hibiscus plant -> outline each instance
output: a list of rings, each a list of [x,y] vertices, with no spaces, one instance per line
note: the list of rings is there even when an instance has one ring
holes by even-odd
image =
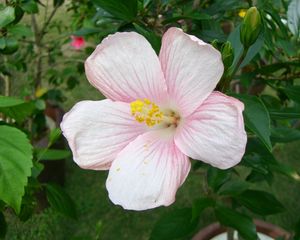
[[[183,187],[190,171],[197,172],[203,189],[194,189],[198,198],[184,207],[173,209],[160,217],[151,232],[150,239],[189,239],[198,231],[199,222],[206,212],[213,214],[215,220],[228,229],[228,239],[234,239],[233,230],[237,231],[240,239],[250,240],[259,239],[254,220],[286,211],[285,207],[271,189],[274,179],[281,174],[292,181],[300,182],[299,171],[294,167],[275,158],[274,150],[285,143],[300,140],[300,51],[300,1],[250,0],[245,1],[231,0],[186,0],[149,1],[145,0],[88,0],[67,2],[54,0],[48,14],[49,1],[16,0],[0,5],[0,50],[1,78],[4,94],[0,98],[1,125],[0,131],[0,211],[1,236],[5,235],[6,222],[3,212],[11,207],[22,220],[32,206],[28,203],[37,188],[46,189],[50,206],[71,217],[76,217],[73,200],[60,187],[50,184],[39,183],[38,177],[43,167],[41,160],[47,156],[55,160],[68,156],[69,151],[50,148],[60,136],[60,130],[55,128],[42,132],[48,135],[48,146],[42,149],[35,147],[35,140],[42,135],[41,119],[45,119],[45,102],[63,104],[65,90],[77,87],[78,79],[85,73],[87,81],[106,98],[96,101],[80,99],[64,116],[59,126],[70,148],[73,161],[83,169],[108,170],[106,187],[110,201],[126,210],[141,211],[174,204],[177,190]],[[11,83],[14,77],[29,78],[32,91],[17,98],[12,96]],[[51,23],[53,16],[59,8],[69,12],[73,23],[69,25],[62,20]],[[298,223],[293,221],[288,239],[300,239],[300,218]],[[75,49],[69,61],[60,47],[66,43]],[[25,13],[30,15],[31,29],[19,23]],[[54,29],[58,29],[56,45],[45,36]],[[38,20],[42,8],[44,12],[45,21],[40,27]],[[44,90],[46,81],[51,89]],[[46,53],[49,65],[43,59]],[[24,48],[18,50],[18,44]]]

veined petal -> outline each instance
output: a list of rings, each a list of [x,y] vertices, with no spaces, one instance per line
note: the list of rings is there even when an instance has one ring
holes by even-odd
[[[162,45],[159,57],[166,81],[167,86],[171,101],[174,105],[178,107],[182,116],[187,116],[197,109],[205,99],[209,96],[216,86],[222,75],[224,69],[220,53],[210,45],[205,43],[196,37],[185,34],[181,29],[175,28],[171,28],[163,35]]]
[[[66,138],[72,151],[74,160],[80,167],[88,169],[100,170],[109,169],[111,163],[116,157],[118,153],[139,135],[145,132],[145,126],[136,122],[130,114],[130,108],[129,104],[120,102],[114,102],[110,100],[104,100],[100,101],[82,101],[76,104],[69,112],[65,114],[61,126],[63,134]]]
[[[85,62],[86,75],[91,84],[101,91],[106,97],[117,101],[130,102],[139,99],[147,98],[159,104],[165,103],[167,96],[167,90],[164,78],[158,57],[146,39],[142,36],[134,32],[125,32],[121,33],[116,33],[105,38],[92,54]]]
[[[247,136],[245,132],[242,112],[244,108],[243,103],[236,99],[225,95],[219,92],[213,92],[193,114],[189,116],[179,128],[175,136],[175,143],[182,152],[192,158],[200,160],[220,169],[227,169],[239,163],[245,151]]]
[[[142,135],[128,145],[117,157],[111,166],[106,184],[111,201],[115,204],[121,205],[124,209],[137,210],[144,210],[154,208],[162,205],[167,206],[173,203],[175,200],[176,191],[184,181],[190,169],[190,162],[188,158],[177,149],[172,137],[163,139],[160,131],[152,131]]]

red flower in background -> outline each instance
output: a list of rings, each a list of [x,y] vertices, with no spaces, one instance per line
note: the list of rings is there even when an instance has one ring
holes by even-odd
[[[79,36],[71,36],[72,42],[71,40],[71,45],[73,48],[78,50],[84,47],[85,43],[85,41],[83,37]]]

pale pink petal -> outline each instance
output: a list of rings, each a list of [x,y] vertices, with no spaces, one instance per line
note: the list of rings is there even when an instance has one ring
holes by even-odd
[[[64,116],[61,126],[62,131],[68,142],[73,154],[74,161],[82,168],[100,170],[109,169],[111,162],[115,159],[117,155],[127,144],[135,139],[139,135],[145,132],[145,126],[134,120],[130,113],[130,109],[129,104],[120,102],[113,102],[110,100],[104,100],[100,101],[83,101],[78,103],[67,113]]]
[[[171,204],[175,201],[175,196],[177,190],[185,180],[190,169],[190,161],[185,155],[178,150],[172,138],[166,138],[161,136],[161,131],[152,131],[142,135],[128,145],[117,157],[111,166],[106,184],[111,201],[115,204],[120,205],[125,209],[136,210],[144,210],[154,208],[162,205],[167,206]]]
[[[182,116],[187,116],[197,109],[205,99],[209,96],[216,86],[222,75],[224,69],[220,53],[210,45],[205,43],[196,37],[185,34],[181,29],[175,28],[171,28],[163,35],[162,46],[159,57],[165,77],[169,94],[173,105],[176,105]]]
[[[119,101],[128,102],[135,101],[133,100],[147,98],[158,103],[165,103],[167,95],[166,85],[158,57],[146,39],[142,36],[134,32],[125,32],[121,33],[116,33],[105,38],[92,54],[86,61],[85,65],[86,73],[88,80],[108,98]]]
[[[175,136],[175,142],[179,149],[185,154],[194,159],[200,160],[220,169],[227,169],[239,163],[245,151],[247,137],[245,132],[242,112],[244,108],[243,103],[236,99],[217,92],[213,92],[194,113],[187,118],[179,127]]]

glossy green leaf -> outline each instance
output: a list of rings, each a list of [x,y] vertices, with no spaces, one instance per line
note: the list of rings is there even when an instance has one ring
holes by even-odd
[[[24,102],[24,103],[8,107],[0,107],[0,112],[2,112],[7,116],[11,118],[16,120],[17,122],[21,122],[23,121],[34,112],[35,108],[36,108],[34,102],[32,101],[28,102]]]
[[[60,137],[62,133],[60,129],[61,128],[55,128],[51,130],[49,136],[49,142],[48,146],[50,146],[54,144]]]
[[[14,25],[9,27],[8,30],[9,33],[13,35],[17,38],[20,39],[18,38],[27,37],[32,37],[33,35],[33,33],[30,27],[20,24],[16,25]]]
[[[256,231],[256,227],[251,218],[232,209],[226,207],[222,207],[220,206],[215,209],[215,213],[217,218],[222,225],[230,227],[236,229],[243,238],[249,240],[257,240],[258,238]]]
[[[26,0],[21,4],[21,8],[27,13],[32,14],[38,13],[38,11],[39,11],[37,2],[33,0]]]
[[[5,107],[11,107],[25,103],[22,99],[15,98],[13,97],[9,97],[0,95],[0,108]]]
[[[289,5],[288,8],[287,17],[288,22],[288,26],[290,30],[295,36],[299,37],[300,35],[300,4],[299,0],[292,0]]]
[[[14,21],[15,17],[15,10],[14,8],[10,6],[6,6],[4,9],[0,10],[0,28],[2,28],[9,24],[10,23]]]
[[[239,195],[234,197],[234,198],[238,200],[238,202],[246,207],[255,213],[262,215],[268,215],[275,214],[281,212],[285,210],[282,204],[271,194],[267,192],[256,190],[249,190],[245,191]]]
[[[206,208],[215,206],[215,200],[211,198],[199,198],[193,202],[192,213],[192,221],[196,220]]]
[[[300,182],[300,177],[299,173],[295,170],[295,168],[285,164],[278,162],[275,164],[271,164],[270,167],[271,170],[286,176],[292,179],[293,180]]]
[[[36,149],[37,153],[37,158],[40,160],[59,160],[69,158],[71,156],[71,152],[69,150],[51,149]]]
[[[46,187],[47,198],[50,205],[53,208],[57,211],[71,218],[76,218],[77,216],[75,204],[69,195],[67,194],[63,188],[57,185],[53,184],[47,184]]]
[[[207,182],[210,187],[216,192],[225,182],[229,180],[231,172],[230,170],[222,170],[217,168],[211,167],[210,166],[207,172]]]
[[[234,97],[236,97],[242,101],[245,105],[245,109],[243,113],[245,124],[252,132],[258,136],[260,140],[264,143],[267,148],[271,151],[272,147],[270,139],[270,133],[271,135],[270,126],[270,118],[269,113],[267,109],[263,103],[259,98],[255,96],[245,95],[240,95],[234,94]]]
[[[244,48],[240,40],[240,25],[238,25],[230,34],[228,38],[228,41],[232,44],[234,51],[234,60],[232,66],[233,69],[237,64],[242,54]],[[243,61],[240,66],[240,67],[244,67],[245,66],[258,54],[262,47],[264,42],[264,35],[265,34],[261,33],[253,45],[249,48],[247,53]]]
[[[13,127],[5,126],[0,126],[0,174],[0,199],[5,202],[14,209],[16,213],[20,212],[22,197],[24,194],[24,189],[27,184],[28,178],[31,174],[32,162],[32,147],[30,143],[25,134],[21,131]]]
[[[150,240],[171,240],[186,237],[192,233],[195,229],[197,225],[197,221],[196,220],[192,221],[192,209],[190,208],[185,208],[183,209],[176,209],[169,212],[163,215],[156,223],[151,233]]]
[[[272,128],[271,131],[271,140],[274,142],[285,143],[300,140],[300,130],[294,129],[295,128],[283,127],[279,127],[277,128]]]
[[[182,15],[175,15],[169,18],[166,18],[163,22],[163,24],[167,24],[169,23],[176,22],[183,19],[189,19],[201,21],[202,20],[208,20],[212,18],[210,15],[204,13],[196,12],[192,12],[194,13],[189,13]]]
[[[283,88],[282,91],[292,100],[298,103],[300,103],[300,86],[288,86],[290,87]]]
[[[120,19],[130,22],[136,18],[137,14],[137,0],[129,0],[125,1],[121,0],[93,0],[94,3],[109,13],[113,16]]]
[[[298,109],[290,108],[285,108],[280,110],[274,109],[275,110],[271,109],[270,108],[269,113],[271,118],[276,120],[293,119],[300,119],[300,111]]]
[[[19,44],[16,38],[12,37],[5,37],[4,39],[5,43],[5,47],[2,49],[0,49],[0,53],[7,55],[13,54],[14,53],[18,50],[19,46]]]
[[[232,196],[237,195],[245,191],[249,188],[249,183],[246,182],[238,179],[234,179],[234,180],[227,181],[226,183],[222,185],[218,191],[218,194],[221,195],[225,195]]]

